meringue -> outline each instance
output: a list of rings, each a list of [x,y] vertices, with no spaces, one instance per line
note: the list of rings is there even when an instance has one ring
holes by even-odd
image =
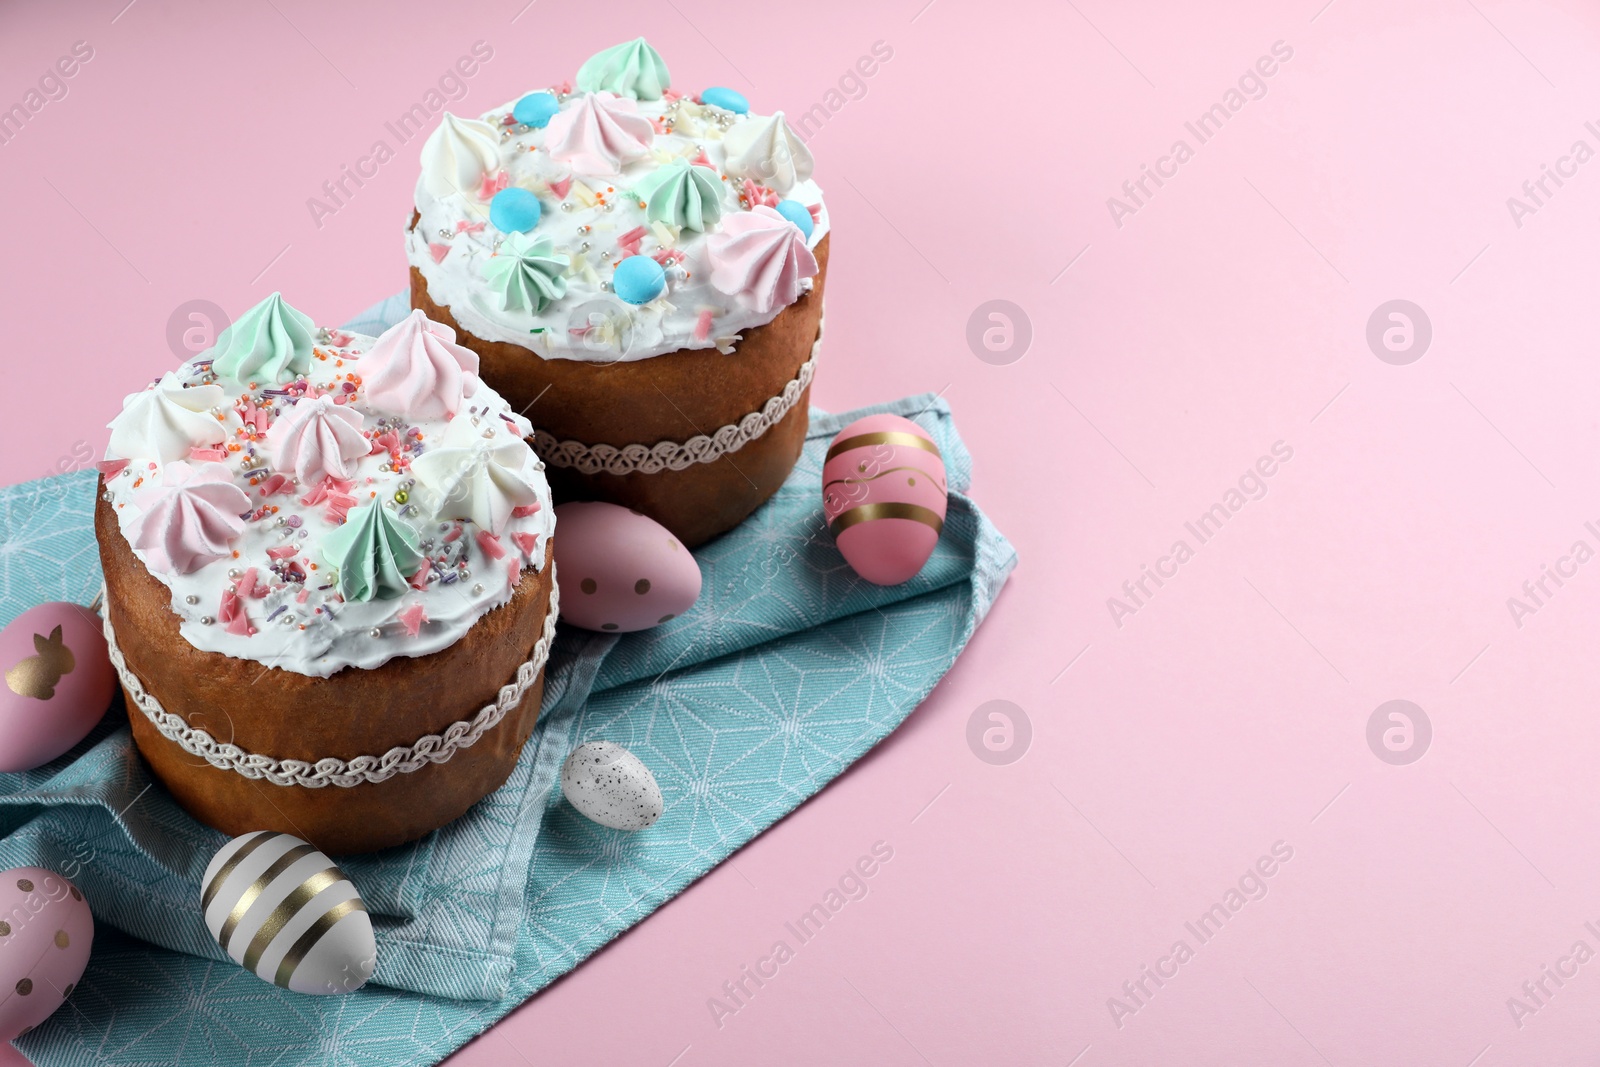
[[[144,562],[153,569],[179,575],[192,573],[210,562],[230,555],[231,546],[246,527],[242,515],[250,510],[249,498],[234,482],[231,471],[222,463],[208,462],[194,464],[180,460],[166,464],[160,483],[140,493],[134,502],[143,512],[130,530],[130,544],[145,553]]]
[[[578,105],[562,111],[550,120],[546,129],[546,145],[552,158],[568,164],[581,173],[599,176],[619,174],[623,165],[646,156],[655,134],[650,121],[639,113],[633,101],[603,91],[587,94]]]
[[[669,85],[669,72],[661,55],[642,37],[602,50],[584,63],[577,73],[576,86],[580,92],[606,91],[634,99],[657,100]]]
[[[463,119],[445,111],[438,128],[426,139],[421,154],[422,184],[433,196],[442,198],[458,193],[473,193],[479,189],[483,177],[499,168],[499,134],[489,123],[474,119]]]
[[[799,228],[773,208],[762,206],[732,216],[724,221],[721,230],[710,235],[706,242],[706,254],[712,268],[710,278],[711,285],[756,312],[766,313],[794,302],[806,288],[804,281],[817,273],[818,265]]]
[[[344,480],[355,476],[357,460],[371,452],[370,442],[362,433],[362,418],[360,413],[347,406],[335,403],[332,397],[303,398],[276,419],[267,432],[266,439],[276,469],[292,473],[303,484],[310,485],[326,477]]]
[[[374,408],[414,419],[435,419],[454,415],[478,387],[479,356],[474,351],[455,343],[456,333],[451,327],[429,320],[422,311],[416,310],[380,335],[359,365],[367,399]]]
[[[805,145],[788,125],[781,110],[768,117],[750,117],[730,128],[723,137],[727,173],[738,178],[747,178],[783,194],[789,193],[797,183],[811,179],[814,167],[814,158]]]
[[[315,326],[311,318],[286,303],[277,291],[240,316],[219,335],[215,344],[202,358],[210,357],[215,374],[243,383],[260,379],[282,384],[310,370]]]
[[[122,412],[108,424],[111,433],[106,455],[109,460],[150,457],[161,463],[187,458],[192,448],[219,444],[226,440],[226,430],[210,410],[224,403],[224,391],[216,385],[200,385],[186,388],[177,380],[167,377],[149,389],[126,397]]]
[[[498,421],[482,423],[465,416],[452,420],[441,439],[433,448],[412,462],[412,469],[420,483],[432,491],[436,499],[434,518],[471,520],[480,528],[498,536],[506,526],[514,509],[539,503],[538,493],[525,472],[531,463],[536,471],[538,464],[526,442],[504,430]]]

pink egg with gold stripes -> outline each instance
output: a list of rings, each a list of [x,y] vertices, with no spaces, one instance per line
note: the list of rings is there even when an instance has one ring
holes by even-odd
[[[823,468],[823,503],[825,519],[843,557],[862,578],[879,585],[896,585],[911,579],[922,569],[936,546],[947,510],[946,472],[941,453],[929,433],[912,421],[896,415],[881,414],[864,417],[845,427],[831,443]]]

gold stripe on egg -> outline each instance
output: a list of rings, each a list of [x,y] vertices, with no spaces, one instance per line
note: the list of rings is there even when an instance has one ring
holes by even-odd
[[[296,862],[316,851],[312,845],[303,843],[287,851],[262,873],[260,877],[245,890],[225,920],[218,934],[219,945],[226,952],[232,936],[247,912],[273,880]]]
[[[885,445],[911,447],[924,450],[942,458],[942,454],[936,444],[931,440],[916,434],[897,431],[881,431],[852,436],[833,444],[825,455],[825,462],[840,454],[855,448],[876,445]]]
[[[248,947],[242,960],[242,967],[253,972],[273,940],[294,916],[324,890],[347,878],[338,867],[329,867],[310,876],[290,893],[273,911],[261,925]]]
[[[824,494],[830,486],[842,484],[856,485],[870,483],[895,472],[913,471],[924,476],[932,484],[938,487],[941,491],[945,491],[945,487],[941,483],[941,479],[914,465],[903,465],[890,468],[869,477],[854,478],[850,477],[834,479],[824,483],[823,490]]]
[[[330,909],[296,940],[279,964],[274,977],[274,984],[284,988],[288,987],[295,971],[317,942],[343,918],[354,911],[367,911],[360,897],[352,897]]]
[[[207,910],[226,880],[239,865],[246,858],[265,842],[276,838],[281,835],[268,831],[262,831],[236,851],[223,865],[204,889],[202,897],[202,915]]]
[[[936,534],[942,532],[943,520],[935,511],[919,505],[895,502],[881,502],[862,505],[851,509],[837,516],[829,525],[830,533],[836,537],[845,530],[861,523],[886,518],[898,518],[916,521],[932,528]]]

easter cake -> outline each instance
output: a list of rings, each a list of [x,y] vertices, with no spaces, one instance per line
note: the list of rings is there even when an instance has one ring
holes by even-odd
[[[106,633],[128,702],[134,740],[157,777],[193,816],[232,835],[264,829],[290,833],[332,853],[369,851],[417,838],[455,818],[507,779],[537,717],[557,609],[552,558],[554,515],[542,464],[525,441],[532,427],[478,376],[478,357],[418,311],[376,338],[321,329],[274,294],[222,332],[214,345],[126,399],[111,428],[95,521],[106,585]]]
[[[547,462],[558,499],[605,499],[645,512],[691,547],[734,526],[776,491],[792,468],[804,443],[810,385],[821,335],[829,224],[810,153],[782,113],[755,115],[742,95],[727,88],[675,91],[663,59],[641,38],[600,52],[582,65],[571,82],[532,92],[475,120],[446,114],[424,144],[413,212],[406,233],[413,306],[452,328],[480,356],[483,378],[539,427],[533,446]]]

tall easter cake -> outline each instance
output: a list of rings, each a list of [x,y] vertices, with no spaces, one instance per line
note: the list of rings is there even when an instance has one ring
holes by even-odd
[[[478,356],[454,342],[454,331],[415,312],[376,339],[319,328],[274,293],[223,332],[214,346],[127,398],[112,427],[95,519],[106,584],[106,630],[129,703],[134,739],[156,775],[191,814],[230,835],[263,829],[290,833],[333,853],[367,851],[415,839],[456,817],[507,779],[536,720],[556,613],[552,561],[553,509],[542,465],[524,440],[532,427],[478,377]]]
[[[535,441],[560,498],[598,498],[626,505],[657,519],[691,547],[737,524],[778,488],[798,458],[807,425],[807,404],[821,334],[829,223],[810,153],[780,112],[758,116],[735,90],[710,87],[692,95],[672,89],[663,59],[641,38],[604,50],[580,66],[574,81],[532,92],[475,120],[446,114],[424,145],[413,213],[406,232],[413,306],[458,330],[460,342],[479,353],[484,379],[539,427]]]

